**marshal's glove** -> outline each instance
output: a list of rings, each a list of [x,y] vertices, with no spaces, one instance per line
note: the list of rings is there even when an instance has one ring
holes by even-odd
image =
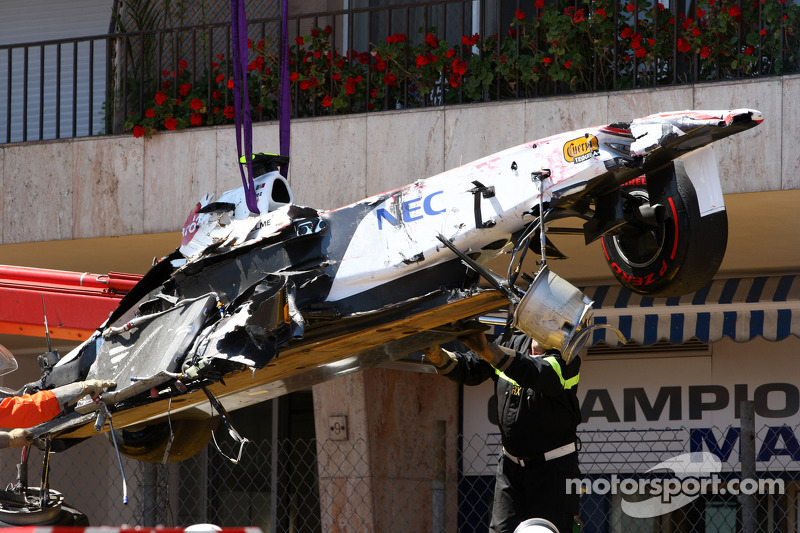
[[[32,433],[27,429],[17,428],[19,429],[13,429],[9,431],[0,431],[0,448],[21,447],[30,444],[33,439]]]
[[[75,404],[82,398],[88,395],[94,399],[106,389],[117,386],[115,382],[111,380],[105,380],[91,379],[66,385],[53,389],[53,391],[62,409]]]

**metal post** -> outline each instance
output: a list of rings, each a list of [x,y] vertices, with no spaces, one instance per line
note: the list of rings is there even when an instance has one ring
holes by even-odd
[[[441,533],[445,531],[446,521],[446,491],[445,487],[446,481],[446,425],[444,420],[437,420],[433,422],[433,457],[434,461],[433,468],[432,495],[433,525],[432,529],[433,533]]]
[[[141,465],[143,495],[142,496],[142,525],[146,527],[153,527],[158,524],[157,513],[158,501],[157,503],[158,480],[157,463],[142,462]]]
[[[270,487],[270,532],[277,532],[278,501],[277,497],[278,493],[278,472],[277,474],[279,460],[278,453],[278,420],[279,416],[278,403],[278,398],[270,399],[272,411],[271,442],[271,464]]]
[[[741,401],[740,405],[741,425],[740,442],[741,450],[741,481],[743,482],[747,479],[756,480],[755,447],[755,426],[754,403],[750,401]],[[742,494],[739,496],[742,510],[742,533],[753,533],[757,530],[756,511],[757,500],[754,494]]]

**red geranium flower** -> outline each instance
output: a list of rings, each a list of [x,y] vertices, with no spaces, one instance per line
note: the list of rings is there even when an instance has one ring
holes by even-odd
[[[607,15],[604,9],[603,8],[599,8],[594,12],[598,15],[604,17],[602,18],[607,18]]]
[[[463,45],[470,46],[475,46],[477,43],[479,39],[479,34],[475,33],[472,37],[468,36],[462,36],[462,37],[461,41]]]
[[[542,9],[544,6],[544,0],[536,0],[534,6],[538,9]]]
[[[229,79],[227,83],[227,88],[230,89],[234,89],[234,81],[233,79]]]
[[[218,74],[215,79],[216,82],[218,83],[222,82],[225,78],[224,74]]]
[[[691,47],[686,39],[682,38],[678,39],[677,47],[680,52],[686,52],[690,51]]]
[[[395,86],[396,84],[396,78],[393,74],[389,73],[391,74],[386,74],[383,79],[384,83],[389,86]]]
[[[742,13],[740,8],[736,5],[728,7],[728,13],[730,17],[736,18],[741,17]]]
[[[567,60],[564,64],[564,66],[568,71],[571,67],[571,60]]]
[[[296,72],[291,72],[289,78],[290,82],[296,82],[299,76],[300,75]]]
[[[308,80],[302,80],[299,85],[300,89],[304,91],[308,90],[311,84]]]
[[[703,58],[708,58],[710,54],[710,50],[709,47],[705,46],[701,48],[700,56]]]
[[[182,59],[182,60],[179,61],[179,68],[182,69],[187,69],[188,67],[188,63],[187,61]]]
[[[332,99],[329,95],[325,95],[322,101],[322,106],[326,108],[331,106],[332,104]]]
[[[620,36],[623,40],[624,39],[630,38],[633,32],[632,31],[630,27],[626,27],[620,32]]]
[[[175,118],[171,117],[167,117],[165,120],[164,124],[166,129],[169,130],[175,130],[175,129],[177,125],[177,121]]]
[[[133,127],[133,134],[135,138],[139,138],[145,135],[145,128],[142,126],[138,125]]]
[[[235,108],[229,105],[224,108],[223,112],[223,116],[227,119],[233,119],[235,115]]]
[[[542,60],[542,62],[548,65],[552,63],[553,61],[553,59],[549,57],[544,57]]]
[[[303,46],[304,42],[303,37],[301,36],[299,36],[295,38],[296,44],[299,46]]]
[[[193,98],[191,102],[190,103],[190,108],[195,111],[200,110],[203,106],[203,102],[201,99],[197,98]]]
[[[202,123],[202,115],[199,113],[193,113],[190,118],[190,123],[195,126],[200,126]]]
[[[427,45],[433,48],[437,47],[438,45],[438,40],[436,36],[430,33],[428,33],[425,40]]]
[[[517,9],[515,12],[515,18],[518,20],[523,20],[526,18],[526,14],[521,10]]]
[[[145,112],[145,116],[148,118],[152,118],[155,116],[155,112],[152,108],[148,108]]]
[[[625,8],[627,12],[632,12],[635,10],[635,6],[634,5],[629,3],[630,4],[626,4]]]
[[[162,91],[158,91],[155,96],[155,101],[157,105],[162,105],[167,99],[167,95]]]
[[[180,85],[179,89],[179,93],[180,95],[185,97],[186,96],[190,93],[191,89],[191,84],[189,83],[184,83]]]

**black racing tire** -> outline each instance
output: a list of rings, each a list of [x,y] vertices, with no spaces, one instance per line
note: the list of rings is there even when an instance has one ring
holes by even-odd
[[[120,453],[130,458],[145,462],[163,462],[168,445],[170,446],[167,458],[167,462],[177,462],[185,460],[195,455],[208,445],[219,422],[219,418],[206,415],[202,417],[190,416],[171,420],[171,428],[169,422],[157,423],[128,429],[114,430],[114,436]],[[172,433],[172,443],[168,444]],[[109,441],[113,437],[109,433]]]
[[[0,499],[0,528],[31,526],[53,526],[86,527],[90,526],[88,518],[85,514],[73,507],[64,503],[63,496],[60,492],[49,489],[50,501],[44,508],[40,507],[40,501],[41,489],[34,487],[28,487],[25,491],[26,497],[31,498],[27,503],[23,503],[23,494],[4,491]],[[7,494],[19,494],[9,499]]]
[[[727,245],[728,227],[727,213],[723,210],[701,217],[699,209],[696,191],[681,162],[677,160],[672,166],[651,179],[658,184],[651,200],[646,177],[634,179],[621,186],[621,190],[636,197],[647,199],[654,205],[658,203],[665,207],[664,221],[656,227],[629,221],[620,234],[602,236],[602,244],[607,263],[620,284],[634,292],[653,297],[674,297],[695,292],[707,284],[717,272],[723,259]],[[624,211],[628,207],[623,199]]]
[[[53,525],[75,527],[89,527],[90,524],[87,516],[79,510],[68,505],[62,505],[61,513],[56,521],[48,525]]]
[[[55,518],[47,521],[40,522],[36,522],[35,519],[25,518],[24,526],[56,526],[79,527],[89,527],[90,523],[87,516],[80,511],[72,507],[63,504],[61,510]],[[15,527],[21,527],[21,525],[13,522],[10,518],[7,522],[0,520],[0,528]]]

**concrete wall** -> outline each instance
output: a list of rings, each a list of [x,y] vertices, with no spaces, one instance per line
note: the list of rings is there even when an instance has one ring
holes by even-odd
[[[767,119],[761,127],[721,142],[717,151],[725,194],[800,189],[800,152],[795,146],[800,134],[800,75],[775,78],[496,103],[299,120],[293,121],[290,180],[297,203],[323,209],[335,208],[445,170],[508,147],[559,132],[634,118],[659,111],[743,107],[760,109]],[[170,232],[180,230],[191,207],[207,192],[220,192],[240,185],[233,126],[160,133],[148,139],[129,136],[110,136],[0,146],[0,244]],[[253,126],[254,151],[278,151],[278,123],[261,123]]]

